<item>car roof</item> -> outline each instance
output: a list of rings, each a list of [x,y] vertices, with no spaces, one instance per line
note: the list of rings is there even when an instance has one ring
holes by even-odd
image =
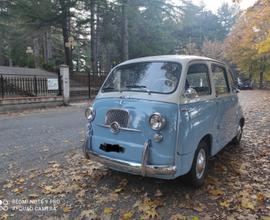
[[[191,61],[198,60],[212,61],[224,64],[223,63],[217,60],[210,58],[201,56],[187,55],[162,55],[160,56],[151,56],[138,58],[125,61],[118,65],[123,65],[140,62],[160,61],[167,61],[178,62],[182,62],[187,63]]]

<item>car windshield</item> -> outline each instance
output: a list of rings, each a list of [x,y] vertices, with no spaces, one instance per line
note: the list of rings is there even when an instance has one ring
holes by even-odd
[[[103,92],[128,91],[153,93],[161,93],[166,94],[174,92],[178,84],[181,72],[181,64],[173,62],[140,62],[138,63],[134,63],[121,66],[115,69],[109,76],[103,86],[101,91]]]

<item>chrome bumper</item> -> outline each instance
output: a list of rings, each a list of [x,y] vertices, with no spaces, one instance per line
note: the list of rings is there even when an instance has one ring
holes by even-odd
[[[137,163],[131,162],[115,159],[101,155],[98,154],[90,150],[90,151],[85,149],[84,151],[87,155],[87,158],[98,162],[110,168],[125,172],[131,173],[144,176],[165,175],[172,175],[176,173],[176,166],[166,165],[149,165],[147,164],[149,156],[149,154],[150,140],[149,140],[145,142],[142,157],[142,163]],[[87,144],[85,144],[85,147],[87,147]]]

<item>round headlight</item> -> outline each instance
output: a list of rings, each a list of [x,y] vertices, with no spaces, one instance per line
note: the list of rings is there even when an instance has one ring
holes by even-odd
[[[85,112],[85,116],[88,120],[93,121],[95,117],[95,110],[91,107],[90,107],[86,109]]]
[[[162,117],[160,113],[153,113],[150,118],[149,123],[152,129],[155,130],[160,130],[165,127],[166,123],[166,121],[164,117]]]

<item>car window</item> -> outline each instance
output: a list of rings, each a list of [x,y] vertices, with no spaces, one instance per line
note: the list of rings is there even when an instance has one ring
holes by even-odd
[[[103,93],[121,91],[138,92],[143,92],[169,94],[175,91],[177,87],[180,78],[181,72],[182,67],[180,63],[171,62],[167,61],[155,61],[151,62],[141,62],[122,65],[118,67],[110,74],[101,90]]]
[[[234,74],[233,73],[229,68],[229,72],[228,76],[230,83],[233,88],[236,88],[237,86],[237,81]]]
[[[188,70],[186,82],[185,87],[186,91],[189,88],[195,89],[198,95],[199,96],[210,95],[211,93],[211,89],[209,77],[209,73],[207,65],[203,64],[194,64],[190,65]]]
[[[215,88],[217,95],[219,95],[226,94],[230,92],[227,76],[226,69],[224,67],[217,65],[213,64],[212,66],[213,80],[215,84]]]

